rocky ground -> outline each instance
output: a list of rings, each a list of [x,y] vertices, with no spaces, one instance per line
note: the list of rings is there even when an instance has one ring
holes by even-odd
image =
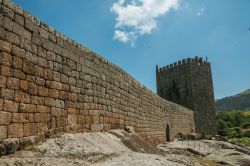
[[[7,156],[2,156],[0,159],[0,166],[50,166],[62,166],[95,165],[120,166],[124,165],[135,166],[143,165],[148,166],[156,166],[160,165],[173,166],[197,166],[236,165],[246,166],[250,165],[250,161],[249,150],[226,142],[218,141],[178,141],[166,144],[159,145],[157,148],[144,141],[134,133],[127,132],[122,130],[114,130],[110,132],[83,133],[77,134],[63,134],[47,140],[39,145],[28,147],[26,149]]]

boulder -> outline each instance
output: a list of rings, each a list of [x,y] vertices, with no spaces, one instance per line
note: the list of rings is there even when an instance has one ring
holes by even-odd
[[[15,138],[11,139],[8,139],[3,141],[4,147],[5,145],[6,154],[11,154],[15,153],[18,149],[19,145],[19,140]]]

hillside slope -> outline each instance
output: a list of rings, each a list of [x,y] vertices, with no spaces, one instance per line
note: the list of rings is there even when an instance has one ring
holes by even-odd
[[[224,98],[216,101],[216,110],[219,111],[226,111],[239,110],[250,109],[250,89],[236,95]]]

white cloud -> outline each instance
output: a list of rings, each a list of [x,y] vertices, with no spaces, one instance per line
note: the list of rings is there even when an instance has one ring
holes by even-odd
[[[151,34],[152,30],[156,28],[157,26],[157,18],[165,14],[172,9],[178,9],[179,5],[179,0],[118,0],[117,2],[112,5],[111,11],[117,15],[115,28],[116,28],[113,40],[119,40],[125,43],[129,42],[133,45],[138,36],[141,36],[147,34]]]
[[[116,29],[114,35],[113,40],[118,40],[125,43],[130,42],[132,47],[133,46],[135,45],[134,41],[136,40],[136,35],[132,32],[128,32],[117,30]]]
[[[205,8],[200,8],[197,13],[197,16],[202,16],[204,14],[205,10]]]

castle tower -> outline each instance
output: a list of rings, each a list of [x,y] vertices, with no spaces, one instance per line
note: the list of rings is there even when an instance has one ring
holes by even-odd
[[[215,113],[215,106],[212,77],[210,63],[205,61],[201,58],[196,57],[192,59],[190,58],[165,66],[167,67],[160,68],[156,67],[157,94],[165,99],[181,105],[191,109],[194,111],[195,132],[200,133],[204,132],[210,135],[217,135]]]

